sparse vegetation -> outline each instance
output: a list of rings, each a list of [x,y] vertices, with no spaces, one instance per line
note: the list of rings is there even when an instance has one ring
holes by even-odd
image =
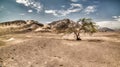
[[[38,21],[31,20],[26,22],[24,21],[13,21],[9,22],[1,23],[1,26],[8,26],[5,28],[0,28],[1,29],[0,31],[0,35],[12,33],[14,33],[19,32],[17,33],[25,32],[34,31],[32,30],[36,31],[36,28],[38,31],[38,28],[43,31],[45,30],[46,31],[50,31],[60,33],[74,33],[76,37],[76,40],[81,40],[80,35],[81,32],[92,34],[96,32],[97,29],[95,24],[94,21],[93,23],[91,19],[87,18],[84,18],[80,19],[76,22],[73,21],[69,19],[65,19],[57,21],[51,22],[53,23],[48,24],[49,26],[49,28],[44,28],[46,26],[42,24],[37,22]],[[43,28],[39,28],[39,27],[43,27]]]
[[[49,24],[52,28],[53,30],[54,31],[58,33],[74,33],[76,37],[76,40],[81,40],[80,35],[80,33],[89,33],[91,35],[97,31],[97,25],[91,20],[93,19],[87,18],[84,18],[80,19],[76,22],[73,21],[69,19],[65,19],[57,21],[55,21]]]
[[[66,32],[71,33],[73,32],[75,34],[76,38],[76,40],[81,40],[80,35],[81,32],[87,33],[91,34],[91,35],[97,31],[97,27],[95,23],[89,18],[88,19],[84,18],[80,19],[78,19],[80,20],[76,22],[78,23],[71,23],[71,24],[67,30],[66,31]]]

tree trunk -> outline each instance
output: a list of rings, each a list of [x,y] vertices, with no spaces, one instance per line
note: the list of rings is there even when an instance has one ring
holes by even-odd
[[[76,36],[76,40],[81,40],[81,39],[77,34]]]
[[[79,33],[74,32],[75,36],[76,36],[76,40],[81,40],[80,36],[79,38]]]

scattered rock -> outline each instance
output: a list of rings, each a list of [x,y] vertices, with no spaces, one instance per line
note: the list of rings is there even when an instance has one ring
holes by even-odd
[[[13,59],[14,59],[14,57],[10,58]]]
[[[13,49],[14,52],[16,49]]]
[[[61,63],[59,66],[63,66]]]

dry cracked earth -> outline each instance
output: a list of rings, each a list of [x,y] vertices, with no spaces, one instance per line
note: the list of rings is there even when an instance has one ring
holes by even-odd
[[[0,37],[4,39],[1,40],[4,40],[5,44],[4,46],[0,46],[0,67],[120,67],[120,37],[119,33],[98,33],[91,37],[80,37],[83,39],[82,41],[66,40],[61,39],[61,35],[54,34],[48,33],[28,33],[24,34],[13,34],[1,36]],[[6,39],[3,38],[7,37],[6,38]]]

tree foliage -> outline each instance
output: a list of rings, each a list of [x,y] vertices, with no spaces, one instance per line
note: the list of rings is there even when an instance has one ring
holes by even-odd
[[[91,20],[93,19],[87,18],[84,18],[80,19],[76,22],[78,23],[72,23],[67,30],[67,33],[72,33],[73,32],[75,34],[76,38],[76,40],[81,40],[80,35],[81,32],[89,33],[92,34],[96,32],[97,32],[97,28],[96,24]]]

